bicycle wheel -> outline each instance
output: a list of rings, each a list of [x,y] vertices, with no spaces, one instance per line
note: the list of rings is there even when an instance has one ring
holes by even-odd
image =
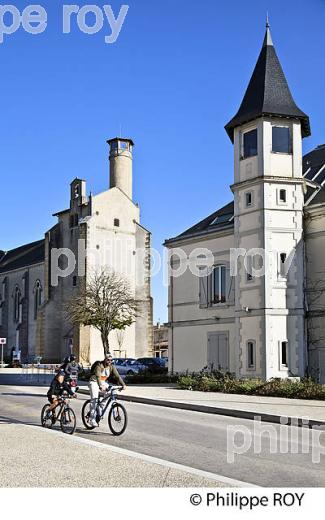
[[[66,406],[62,411],[60,421],[60,425],[62,432],[68,434],[72,435],[75,431],[76,427],[76,417],[74,412],[71,407]]]
[[[122,435],[125,431],[127,426],[128,420],[127,413],[125,408],[121,403],[114,402],[109,412],[108,419],[108,424],[111,431],[113,435],[117,436]]]
[[[91,400],[86,400],[82,408],[82,414],[81,412],[82,417],[82,421],[86,429],[91,430],[92,430],[95,428],[92,424],[91,426],[90,417],[90,406]]]
[[[52,419],[52,412],[49,416],[48,414],[48,410],[50,406],[50,404],[46,404],[42,409],[41,414],[41,423],[43,427],[48,428],[52,428],[53,424]]]

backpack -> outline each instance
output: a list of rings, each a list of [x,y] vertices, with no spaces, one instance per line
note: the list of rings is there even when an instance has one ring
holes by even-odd
[[[91,374],[94,374],[96,369],[101,363],[100,361],[97,361],[93,363],[91,367]]]

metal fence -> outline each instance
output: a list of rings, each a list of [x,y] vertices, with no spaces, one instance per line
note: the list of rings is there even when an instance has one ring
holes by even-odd
[[[23,364],[22,367],[21,376],[22,380],[26,381],[26,383],[30,382],[44,384],[48,384],[51,379],[52,379],[58,368],[58,365],[54,364]]]

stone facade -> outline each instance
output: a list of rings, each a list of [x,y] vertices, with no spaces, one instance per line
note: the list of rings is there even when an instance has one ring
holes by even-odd
[[[152,355],[152,304],[150,284],[150,233],[140,223],[140,209],[132,200],[132,162],[133,142],[127,139],[117,138],[109,141],[110,149],[110,174],[111,188],[103,193],[87,196],[86,181],[77,178],[70,185],[70,208],[55,214],[59,221],[45,235],[45,239],[35,244],[33,254],[33,244],[2,254],[0,261],[1,312],[0,335],[7,338],[7,355],[13,347],[20,350],[23,361],[39,355],[45,362],[58,362],[73,350],[81,362],[88,364],[104,355],[99,333],[90,327],[74,327],[67,322],[64,309],[67,303],[95,272],[104,268],[112,269],[126,278],[139,305],[139,314],[135,323],[125,331],[122,344],[116,333],[111,334],[110,343],[115,356],[140,357]],[[19,312],[15,314],[15,291],[19,291]],[[59,269],[60,277],[53,276]],[[17,263],[19,268],[13,269]]]

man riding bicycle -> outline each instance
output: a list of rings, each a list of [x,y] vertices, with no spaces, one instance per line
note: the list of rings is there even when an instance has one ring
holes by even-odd
[[[103,361],[98,361],[93,364],[91,368],[91,373],[89,381],[89,386],[91,402],[90,409],[90,422],[93,427],[97,427],[98,425],[96,419],[96,408],[99,395],[99,391],[106,392],[109,385],[107,381],[113,378],[125,389],[126,387],[124,382],[113,363],[113,359],[111,355],[112,354],[108,354]]]

